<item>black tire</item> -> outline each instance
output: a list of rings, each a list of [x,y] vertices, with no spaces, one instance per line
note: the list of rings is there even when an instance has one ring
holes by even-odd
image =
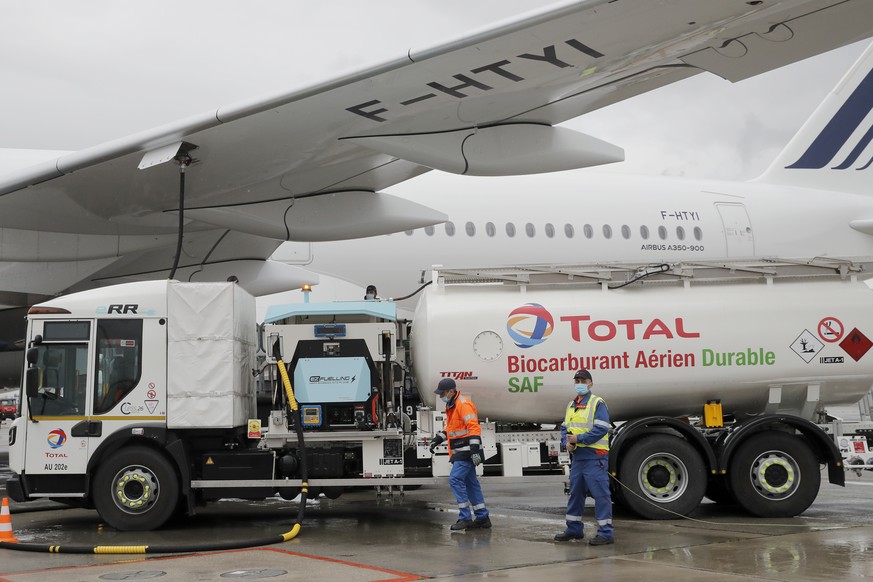
[[[709,476],[705,497],[720,505],[736,505],[737,502],[729,488],[726,477],[722,475]]]
[[[619,479],[625,487],[623,498],[626,507],[646,519],[673,519],[686,515],[697,508],[705,492],[707,478],[703,460],[693,446],[681,438],[666,434],[657,434],[636,440],[620,460]]]
[[[738,503],[751,514],[762,517],[793,517],[805,511],[813,502],[819,490],[821,477],[819,463],[813,451],[801,438],[777,431],[765,431],[749,437],[737,450],[729,462],[729,479],[730,487]]]
[[[166,457],[159,452],[148,447],[132,446],[118,450],[101,463],[96,472],[91,493],[94,504],[102,519],[113,528],[123,531],[145,531],[159,528],[172,516],[178,505],[179,495],[179,481],[175,471]]]

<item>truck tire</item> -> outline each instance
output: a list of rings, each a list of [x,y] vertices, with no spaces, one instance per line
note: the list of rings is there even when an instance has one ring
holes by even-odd
[[[706,488],[707,478],[703,460],[693,446],[682,438],[666,434],[656,434],[637,440],[620,460],[619,478],[626,488],[622,496],[626,507],[646,519],[673,519],[691,512],[700,504]]]
[[[110,526],[122,531],[144,531],[159,528],[172,516],[177,506],[179,497],[179,481],[174,469],[164,455],[148,447],[134,446],[121,449],[110,455],[97,469],[93,483],[92,497],[96,508],[102,519]]]
[[[729,463],[729,481],[731,489],[738,503],[751,514],[761,517],[792,517],[805,511],[814,500],[819,490],[821,477],[819,463],[813,451],[801,438],[773,430],[756,434],[740,445]]]

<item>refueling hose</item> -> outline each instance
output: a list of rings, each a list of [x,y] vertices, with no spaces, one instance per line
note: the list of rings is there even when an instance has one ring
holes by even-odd
[[[55,545],[19,542],[0,541],[0,548],[20,551],[77,554],[151,554],[184,553],[229,550],[263,546],[286,542],[297,536],[301,528],[308,495],[308,472],[306,460],[306,453],[299,407],[293,393],[293,389],[283,362],[278,353],[278,342],[274,347],[274,354],[294,421],[299,443],[300,465],[302,482],[299,512],[291,530],[282,534],[240,541],[186,545],[165,545],[161,546],[139,545],[92,546],[78,545]]]

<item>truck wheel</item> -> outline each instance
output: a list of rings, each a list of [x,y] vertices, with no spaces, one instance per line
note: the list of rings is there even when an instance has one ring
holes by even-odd
[[[159,528],[174,514],[179,497],[179,484],[175,471],[167,459],[160,453],[148,447],[134,446],[120,449],[108,457],[97,469],[92,490],[94,504],[102,519],[111,526],[122,531],[141,531]]]
[[[620,478],[626,488],[622,496],[626,506],[646,519],[672,519],[690,513],[698,506],[704,494],[707,480],[704,463],[694,447],[682,438],[665,434],[657,434],[637,440],[620,461]]]
[[[770,430],[754,435],[740,445],[730,462],[729,480],[731,488],[739,504],[751,514],[762,517],[792,517],[805,511],[814,500],[819,490],[821,475],[818,461],[813,451],[799,438],[782,432]]]

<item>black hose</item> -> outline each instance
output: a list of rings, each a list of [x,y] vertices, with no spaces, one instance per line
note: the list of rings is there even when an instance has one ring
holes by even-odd
[[[427,281],[429,282],[425,283],[413,292],[405,296],[391,299],[396,302],[404,300],[410,298],[414,296],[420,292],[426,287],[432,283],[432,281]]]
[[[185,185],[185,169],[190,161],[184,159],[180,161],[180,176],[179,199],[179,218],[177,244],[172,268],[169,277],[171,280],[175,278],[175,275],[181,255],[184,230],[184,207]]]

